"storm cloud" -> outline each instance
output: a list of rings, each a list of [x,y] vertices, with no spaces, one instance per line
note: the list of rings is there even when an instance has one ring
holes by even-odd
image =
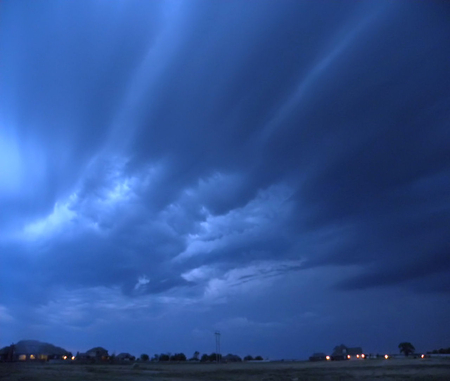
[[[7,328],[2,345],[25,338],[39,338],[78,351],[98,344],[120,352],[213,351],[213,331],[222,330],[226,351],[244,355],[257,352],[269,357],[304,357],[315,351],[326,351],[343,342],[373,351],[396,350],[397,343],[408,339],[425,351],[444,346],[450,286],[450,103],[449,6],[444,2],[321,2],[287,1],[234,1],[86,2],[1,2],[0,13],[0,323]],[[121,327],[121,337],[110,335]]]

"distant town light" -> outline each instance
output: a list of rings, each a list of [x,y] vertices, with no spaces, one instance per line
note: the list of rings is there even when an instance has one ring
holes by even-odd
[[[347,358],[350,359],[352,357],[349,355],[347,355]]]
[[[361,356],[364,360],[365,357],[365,354],[361,354]]]
[[[72,356],[71,359],[74,360],[75,360],[75,356]]]
[[[390,357],[386,354],[386,355],[384,356],[386,360],[387,359]]]
[[[329,356],[330,355],[326,356],[326,360],[328,360],[328,361],[332,358]]]
[[[361,356],[358,354],[355,356],[358,358]]]
[[[421,356],[422,359],[426,357],[425,356],[423,353]]]
[[[66,357],[68,356],[64,355],[63,358],[65,360],[68,358]]]
[[[31,361],[32,360],[36,359],[35,358],[35,357],[32,353],[30,356]]]

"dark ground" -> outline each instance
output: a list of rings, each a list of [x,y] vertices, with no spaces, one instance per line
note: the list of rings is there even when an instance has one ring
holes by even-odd
[[[326,362],[313,363],[309,362],[279,362],[257,363],[215,364],[171,363],[167,364],[150,363],[140,364],[135,368],[131,365],[119,365],[99,364],[89,365],[69,363],[58,364],[42,363],[0,363],[0,381],[54,381],[58,380],[79,381],[111,381],[115,380],[138,381],[174,381],[183,380],[196,381],[219,380],[242,381],[267,381],[338,380],[429,380],[450,381],[450,359],[426,359],[405,359]]]

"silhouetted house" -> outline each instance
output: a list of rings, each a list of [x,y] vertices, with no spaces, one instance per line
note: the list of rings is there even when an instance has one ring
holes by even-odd
[[[366,358],[361,347],[346,347],[345,345],[342,345],[335,347],[332,355],[332,359],[335,360],[348,360],[362,359]]]
[[[347,351],[348,355],[352,356],[350,357],[353,358],[361,358],[365,357],[363,351],[361,347],[354,347],[352,348],[348,348]]]
[[[2,348],[0,356],[0,359],[4,361],[47,361],[51,359],[66,359],[72,355],[63,348],[57,347],[51,344],[41,342],[34,340],[23,340],[8,347]]]
[[[309,360],[312,361],[326,361],[326,354],[322,353],[314,353],[313,355],[309,357]]]
[[[94,347],[86,352],[86,354],[88,357],[89,358],[94,359],[97,361],[106,361],[109,359],[109,355],[107,350],[101,347]]]
[[[128,362],[135,361],[135,357],[128,353],[121,353],[116,356],[116,360],[118,360],[122,362]]]

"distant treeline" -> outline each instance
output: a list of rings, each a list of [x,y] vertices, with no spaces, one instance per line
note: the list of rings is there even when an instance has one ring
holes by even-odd
[[[446,349],[442,348],[438,350],[434,350],[430,352],[426,352],[429,354],[450,354],[450,347]]]
[[[200,357],[200,353],[196,351],[192,357],[188,359],[184,353],[177,353],[173,354],[167,353],[156,354],[150,359],[149,355],[145,354],[142,354],[139,359],[144,362],[150,361],[155,362],[167,362],[172,361],[179,362],[186,361],[209,362],[230,362],[253,361],[261,361],[264,359],[260,356],[254,357],[250,355],[245,356],[243,359],[238,355],[230,354],[223,356],[220,354],[213,353],[209,354],[204,354]]]

